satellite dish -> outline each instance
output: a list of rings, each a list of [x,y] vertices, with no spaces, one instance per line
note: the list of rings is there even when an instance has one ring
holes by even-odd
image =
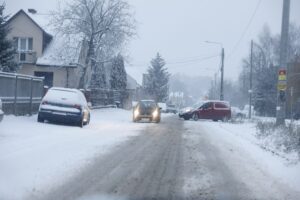
[[[36,14],[38,12],[34,9],[28,9],[28,12],[32,14]]]

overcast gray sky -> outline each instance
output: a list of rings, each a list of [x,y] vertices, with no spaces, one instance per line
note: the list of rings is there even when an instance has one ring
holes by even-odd
[[[243,57],[247,56],[250,46],[250,39],[255,40],[265,24],[268,24],[273,33],[280,33],[282,6],[283,0],[128,0],[134,9],[136,19],[138,22],[138,38],[132,41],[127,49],[130,56],[129,62],[130,66],[130,71],[137,71],[141,73],[145,71],[151,59],[155,56],[157,52],[160,52],[167,62],[167,67],[171,73],[181,73],[188,74],[192,76],[203,75],[212,76],[218,71],[220,64],[220,56],[206,60],[201,59],[220,54],[221,46],[205,43],[206,40],[221,42],[225,49],[225,79],[236,79],[241,68],[241,61]],[[41,13],[45,13],[56,8],[56,0],[8,0],[6,3],[7,12],[12,14],[16,12],[20,9],[35,8]],[[291,21],[300,25],[300,0],[291,0]],[[247,31],[241,41],[238,43],[250,20],[257,6],[260,1],[257,11]]]

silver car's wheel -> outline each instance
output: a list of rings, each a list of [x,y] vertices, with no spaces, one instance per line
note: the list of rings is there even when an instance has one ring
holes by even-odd
[[[194,121],[198,121],[199,118],[197,114],[195,113],[194,113],[192,118],[193,118]]]
[[[83,117],[78,123],[77,121],[77,125],[81,128],[83,128],[84,124]]]
[[[229,117],[226,116],[222,118],[223,123],[224,122],[228,122],[229,121]]]
[[[45,122],[44,121],[44,120],[39,114],[37,120],[37,121],[41,123]]]

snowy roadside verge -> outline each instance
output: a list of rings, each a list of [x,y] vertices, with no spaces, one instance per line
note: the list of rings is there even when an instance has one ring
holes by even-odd
[[[28,117],[22,117],[6,116],[4,120],[0,125],[0,199],[23,199],[27,194],[37,192],[42,192],[48,188],[53,184],[59,183],[71,176],[91,161],[95,157],[106,153],[115,146],[126,140],[131,136],[135,136],[139,134],[142,129],[149,125],[142,123],[131,123],[132,112],[118,109],[104,109],[102,110],[94,110],[91,114],[91,123],[83,128],[47,123],[36,123],[36,116]]]
[[[247,140],[265,150],[281,158],[285,164],[296,164],[300,162],[300,158],[298,153],[299,149],[296,149],[297,143],[298,137],[291,137],[292,135],[291,131],[289,127],[276,127],[274,118],[257,118],[251,121],[247,120],[245,122],[236,124],[230,123],[222,123],[218,125],[226,130],[231,132],[237,136],[242,137]],[[298,131],[294,129],[299,129],[298,125],[294,123],[293,130],[294,133]],[[288,126],[291,126],[290,122],[286,122]],[[294,140],[293,142],[289,140]],[[288,148],[293,147],[294,148]]]
[[[253,162],[245,160],[247,166],[258,169],[265,174],[269,174],[281,183],[290,187],[300,192],[300,163],[290,162],[294,159],[298,159],[295,154],[287,153],[282,156],[283,152],[280,152],[281,157],[268,150],[273,148],[265,145],[267,144],[263,141],[256,137],[256,124],[254,123],[235,124],[227,123],[217,123],[204,121],[199,123],[195,126],[199,126],[205,130],[205,131],[210,133],[209,136],[214,144],[215,144],[221,148],[228,148],[229,150],[227,156],[237,160],[234,161],[238,163],[238,159],[243,160],[243,155],[250,158]],[[239,170],[238,167],[234,170]],[[241,164],[236,164],[238,166]]]

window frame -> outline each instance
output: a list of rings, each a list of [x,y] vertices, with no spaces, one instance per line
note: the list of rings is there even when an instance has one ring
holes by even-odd
[[[33,38],[31,37],[14,37],[14,40],[17,40],[17,49],[16,49],[18,53],[27,52],[32,52],[33,50]],[[25,49],[21,49],[21,41],[24,40],[25,40]],[[29,42],[30,40],[32,41],[30,46]],[[28,48],[31,46],[31,49]]]

